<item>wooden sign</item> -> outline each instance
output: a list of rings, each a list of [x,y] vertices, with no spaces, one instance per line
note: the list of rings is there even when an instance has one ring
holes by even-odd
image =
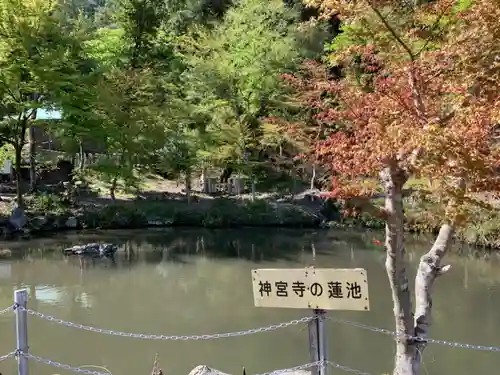
[[[304,268],[300,269],[260,269],[252,270],[252,276],[254,303],[256,307],[268,307],[314,309],[333,310],[346,310],[369,311],[369,301],[367,277],[367,272],[363,269],[325,269]]]

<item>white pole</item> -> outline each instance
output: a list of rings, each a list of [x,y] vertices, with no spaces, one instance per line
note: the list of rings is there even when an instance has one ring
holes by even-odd
[[[28,337],[27,314],[26,310],[21,310],[16,308],[15,312],[16,314],[16,326],[17,348],[22,354],[28,354],[29,349],[28,346]],[[16,306],[19,306],[25,308],[27,307],[28,295],[27,289],[23,289],[14,291],[14,299]],[[23,355],[18,355],[18,375],[29,375],[28,364],[28,358]]]

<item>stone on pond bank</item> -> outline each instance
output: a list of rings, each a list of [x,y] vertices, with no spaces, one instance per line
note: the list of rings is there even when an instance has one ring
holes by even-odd
[[[40,197],[36,196],[30,200],[41,200],[35,205],[27,204],[26,212],[16,207],[9,216],[0,217],[0,226],[4,239],[27,238],[28,234],[47,233],[75,229],[135,229],[153,227],[185,226],[207,228],[261,227],[306,228],[353,228],[382,230],[386,222],[363,212],[355,217],[343,217],[342,212],[342,203],[333,199],[317,199],[324,194],[316,191],[307,192],[287,197],[267,194],[260,196],[255,200],[239,198],[217,198],[209,199],[199,197],[189,204],[183,198],[157,200],[147,199],[111,202],[103,205],[64,206],[56,196],[49,199],[45,196],[45,205]],[[475,225],[457,231],[456,238],[470,245],[475,245],[491,249],[500,249],[500,215],[475,218]],[[405,231],[421,233],[433,233],[440,227],[439,215],[433,215],[432,206],[419,207],[407,202],[409,209],[405,223]]]
[[[60,206],[45,208],[39,204],[35,206],[35,211],[30,211],[29,204],[23,220],[16,220],[16,226],[10,224],[10,228],[4,230],[5,237],[13,237],[12,234],[19,233],[23,229],[28,229],[33,234],[41,232],[53,232],[69,229],[135,229],[149,227],[187,226],[213,228],[224,228],[250,226],[276,227],[317,228],[324,226],[326,219],[322,213],[308,206],[286,202],[279,202],[260,199],[255,201],[224,198],[218,198],[199,202],[193,202],[189,204],[185,201],[179,200],[143,200],[119,202],[113,202],[102,206],[92,205],[78,207]]]
[[[229,374],[222,372],[218,370],[205,365],[199,365],[194,368],[194,369],[190,371],[189,375],[229,375]],[[313,372],[302,370],[297,371],[282,372],[279,374],[288,375],[311,375],[312,373]]]
[[[68,218],[65,223],[65,227],[69,228],[74,229],[78,227],[78,219],[76,217],[72,216]]]

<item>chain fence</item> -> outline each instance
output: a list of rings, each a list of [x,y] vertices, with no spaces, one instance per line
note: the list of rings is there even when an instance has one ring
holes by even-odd
[[[372,375],[369,373],[365,372],[342,365],[329,361],[327,361],[327,364],[331,367],[342,370],[345,372],[353,373],[359,375]]]
[[[314,367],[323,366],[321,365],[326,365],[326,361],[317,361],[315,362],[307,363],[305,364],[289,368],[281,369],[255,375],[277,375],[287,373],[295,372],[308,369]]]
[[[14,310],[14,305],[10,306],[2,310],[0,310],[0,315],[1,315]]]
[[[150,340],[175,341],[206,340],[243,336],[272,331],[309,322],[315,319],[315,316],[306,317],[264,327],[233,332],[198,335],[169,335],[161,335],[123,332],[103,329],[67,321],[23,307],[14,307],[22,310],[33,316],[65,326],[109,335]],[[500,347],[462,343],[450,341],[433,339],[429,338],[424,340],[420,337],[404,335],[403,336],[416,341],[423,341],[428,344],[435,344],[457,348],[493,352],[500,352]],[[371,326],[361,323],[327,316],[326,318],[331,321],[395,337],[402,336],[397,333],[387,329]],[[11,307],[5,310],[13,309]]]
[[[306,317],[264,327],[233,332],[198,335],[163,335],[136,333],[124,332],[98,328],[81,324],[78,324],[60,319],[53,316],[47,315],[33,310],[18,306],[17,309],[25,311],[29,314],[46,320],[52,322],[69,327],[115,336],[152,340],[173,341],[209,340],[222,338],[237,337],[273,331],[280,329],[302,324],[310,321],[316,319],[314,316]]]
[[[243,336],[274,331],[279,329],[310,322],[317,318],[314,316],[306,317],[268,326],[257,328],[233,332],[197,335],[159,335],[153,334],[131,333],[98,328],[81,324],[70,322],[17,305],[13,305],[0,311],[0,315],[16,310],[24,311],[30,315],[65,326],[115,336],[154,340],[180,341],[197,340],[208,340]],[[9,353],[0,357],[0,362],[18,356],[23,356],[30,360],[77,373],[89,375],[111,375],[110,373],[95,371],[62,363],[27,353],[23,353],[19,351]],[[317,366],[329,366],[342,371],[359,375],[370,375],[370,373],[365,372],[329,361],[317,361],[294,367],[273,371],[255,375],[276,375],[304,370]],[[405,335],[405,337],[431,344],[435,344],[459,348],[492,352],[500,352],[500,347],[461,343],[443,340],[427,339]],[[399,334],[390,330],[376,327],[353,321],[327,316],[327,319],[336,323],[348,325],[378,333],[394,337],[400,336]]]
[[[474,350],[493,352],[500,352],[500,347],[492,346],[479,345],[464,343],[442,340],[433,339],[429,338],[423,339],[420,337],[408,335],[402,335],[390,330],[367,325],[357,322],[341,319],[331,317],[327,316],[326,318],[329,320],[337,323],[344,324],[371,331],[395,337],[401,336],[406,338],[424,342],[428,344],[434,344],[459,348]]]
[[[0,362],[2,362],[6,360],[7,359],[14,357],[15,353],[16,352],[12,352],[5,355],[1,356],[0,357]]]
[[[0,357],[0,361],[5,359],[12,358],[16,356],[23,356],[29,360],[76,373],[88,375],[113,375],[109,372],[102,372],[83,368],[62,363],[31,354],[18,351],[10,353],[4,356]],[[329,361],[317,361],[315,362],[308,363],[293,367],[281,369],[263,373],[255,374],[256,375],[273,375],[288,374],[321,366],[329,366],[333,368],[343,370],[343,371],[359,375],[372,375],[368,373]]]

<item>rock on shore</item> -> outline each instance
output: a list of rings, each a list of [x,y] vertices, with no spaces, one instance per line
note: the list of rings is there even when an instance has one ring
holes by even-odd
[[[321,202],[312,202],[307,198],[303,198],[307,202],[288,200],[258,199],[254,201],[241,199],[216,198],[202,202],[193,202],[189,204],[184,201],[167,200],[163,201],[152,201],[146,200],[115,202],[99,206],[67,207],[60,207],[56,210],[39,210],[33,213],[28,206],[26,213],[17,208],[6,218],[0,224],[4,234],[4,238],[11,238],[15,234],[21,233],[25,235],[43,232],[52,232],[69,229],[128,229],[150,227],[185,226],[216,228],[242,227],[247,226],[276,227],[315,228],[323,227],[326,221],[331,220],[330,215],[325,209],[325,205]],[[330,211],[336,211],[334,206]]]
[[[230,375],[205,365],[200,365],[196,367],[188,374],[191,375]],[[302,370],[298,371],[294,371],[286,372],[279,373],[281,374],[286,375],[311,375],[312,373],[313,372]]]

